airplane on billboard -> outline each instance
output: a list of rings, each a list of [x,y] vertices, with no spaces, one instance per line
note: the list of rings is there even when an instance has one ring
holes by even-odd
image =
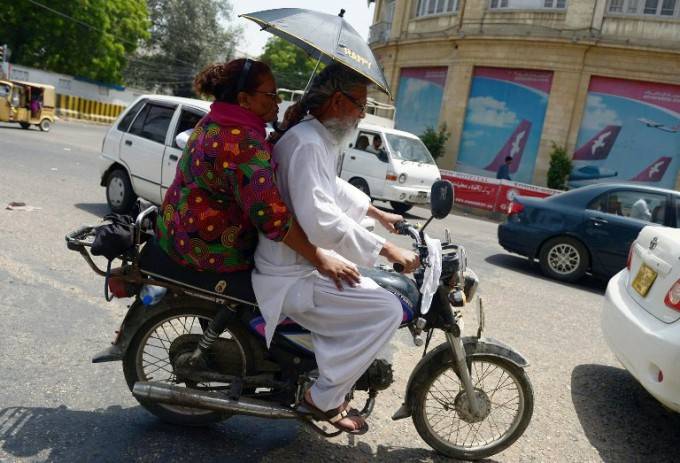
[[[654,128],[670,133],[676,133],[680,132],[680,125],[672,126],[668,126],[654,121],[649,119],[643,118],[638,118],[638,121],[646,125],[647,127]]]
[[[659,182],[663,177],[673,158],[667,156],[663,156],[656,160],[637,175],[629,180],[639,182]]]
[[[607,158],[620,132],[622,126],[610,125],[604,128],[574,152],[573,159],[575,161],[601,160]]]
[[[593,165],[587,165],[582,167],[573,169],[569,177],[569,181],[575,181],[596,180],[598,179],[614,177],[618,175],[618,172],[610,169]]]
[[[505,158],[509,156],[513,158],[509,168],[510,173],[514,173],[518,170],[521,160],[531,129],[531,122],[524,118],[519,124],[492,161],[483,169],[495,173],[505,162]]]

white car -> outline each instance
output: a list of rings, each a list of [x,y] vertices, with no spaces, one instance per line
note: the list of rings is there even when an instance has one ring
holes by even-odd
[[[631,247],[626,267],[610,280],[607,288],[601,322],[603,334],[609,347],[623,365],[648,392],[668,408],[680,413],[680,230],[657,226],[644,227]]]
[[[177,163],[182,153],[189,132],[210,109],[210,102],[201,100],[159,95],[142,95],[122,113],[105,135],[100,156],[100,165],[101,185],[105,187],[107,202],[113,212],[124,213],[129,211],[136,198],[140,197],[157,205],[161,204],[165,194],[175,177]],[[360,223],[366,228],[372,231],[375,227],[375,221],[367,217]]]

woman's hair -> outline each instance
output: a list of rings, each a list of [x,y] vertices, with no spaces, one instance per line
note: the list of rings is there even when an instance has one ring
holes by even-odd
[[[351,92],[355,87],[368,85],[370,82],[364,77],[343,65],[336,63],[332,63],[324,68],[314,79],[310,87],[301,100],[290,108],[291,113],[288,119],[289,123],[289,128],[298,123],[309,111],[313,112],[317,109],[321,108],[335,92],[339,91],[347,93]]]
[[[225,63],[218,63],[210,65],[201,70],[194,80],[194,88],[197,94],[201,95],[212,96],[218,101],[233,103],[237,103],[237,95],[239,91],[252,92],[261,84],[262,76],[266,74],[272,74],[269,66],[263,62],[244,59],[238,59]],[[246,70],[247,75],[244,78],[242,88],[238,89],[239,83],[242,79],[242,74],[247,61],[251,63]]]

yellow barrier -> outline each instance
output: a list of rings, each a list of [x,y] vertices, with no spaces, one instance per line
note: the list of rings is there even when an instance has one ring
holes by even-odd
[[[70,95],[57,94],[56,105],[56,112],[58,116],[66,118],[91,120],[97,122],[106,123],[111,124],[125,108],[125,106],[88,99]]]

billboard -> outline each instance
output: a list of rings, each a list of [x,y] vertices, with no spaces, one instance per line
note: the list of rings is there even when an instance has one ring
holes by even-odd
[[[590,81],[585,111],[577,140],[577,147],[572,155],[573,167],[569,182],[572,188],[592,183],[609,182],[634,182],[666,188],[674,188],[680,165],[676,157],[680,149],[680,86],[593,76]]]
[[[420,68],[402,68],[399,83],[396,99],[395,128],[419,135],[423,133],[427,127],[437,128],[439,124],[439,118],[443,94],[447,73],[447,67],[424,67]]]
[[[489,177],[496,177],[502,167],[513,181],[528,183],[532,181],[553,75],[551,71],[482,67],[475,67],[464,123],[456,170],[462,172]],[[504,167],[506,158],[512,158],[507,168]]]

